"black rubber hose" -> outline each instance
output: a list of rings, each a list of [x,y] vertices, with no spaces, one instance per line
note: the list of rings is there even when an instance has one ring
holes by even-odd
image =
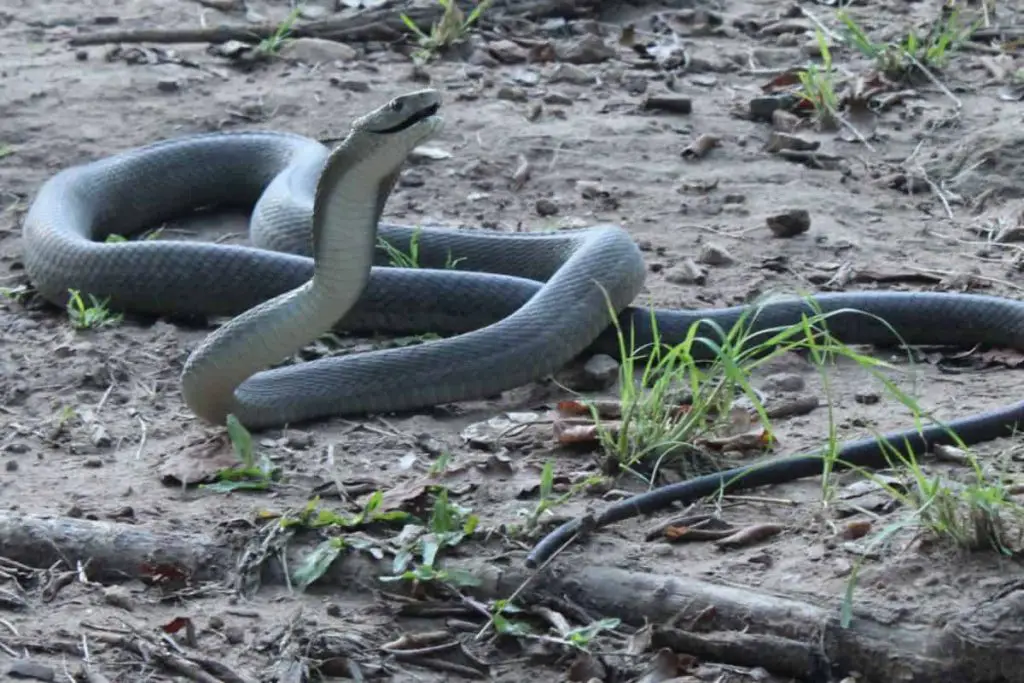
[[[819,453],[795,456],[747,465],[665,486],[616,502],[597,515],[589,527],[591,531],[617,522],[663,509],[675,503],[688,504],[715,493],[753,489],[757,487],[788,482],[822,473],[826,455]],[[933,425],[920,429],[909,429],[888,434],[876,439],[868,438],[846,443],[839,450],[835,460],[834,470],[857,468],[875,469],[889,465],[893,454],[920,456],[936,444],[955,444],[957,435],[963,444],[969,445],[1013,434],[1024,415],[1024,401],[951,422],[947,425]],[[583,520],[577,519],[565,523],[544,537],[531,551],[524,562],[528,568],[535,568],[541,565],[577,531]],[[994,433],[1000,424],[1002,433]]]

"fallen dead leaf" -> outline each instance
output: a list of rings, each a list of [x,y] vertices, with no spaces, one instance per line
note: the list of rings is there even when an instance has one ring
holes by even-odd
[[[764,450],[775,443],[774,439],[769,431],[762,428],[758,428],[745,433],[722,437],[714,437],[698,439],[694,442],[695,446],[724,453],[729,452],[745,452],[753,450]]]
[[[736,532],[735,528],[721,520],[709,519],[690,525],[674,524],[666,526],[662,531],[662,538],[671,542],[714,541],[729,537]]]
[[[598,443],[600,437],[599,426],[590,423],[573,421],[556,421],[553,425],[553,430],[557,443],[564,444]],[[621,428],[621,422],[609,422],[602,425],[613,438]]]
[[[841,532],[842,537],[849,540],[855,540],[863,537],[871,531],[873,525],[870,520],[854,520],[847,523],[843,528]]]
[[[503,415],[497,415],[485,421],[471,424],[462,430],[460,437],[470,445],[476,448],[495,450],[508,440],[520,436],[532,425],[542,421],[541,415],[537,413],[523,412],[525,413],[507,413]]]
[[[239,461],[226,435],[200,437],[194,439],[165,459],[160,468],[161,482],[166,485],[187,486],[214,481],[219,472],[239,466]]]
[[[776,75],[760,87],[763,93],[775,93],[781,91],[787,91],[794,87],[800,85],[800,71],[796,69],[791,69]]]
[[[578,401],[580,400],[565,400],[559,402],[556,407],[557,411],[562,415],[571,416],[589,416],[592,414],[591,409],[595,409],[599,417],[604,418],[617,418],[622,416],[622,405],[620,401],[608,400]]]
[[[782,525],[774,523],[762,523],[746,527],[727,537],[716,541],[715,545],[721,548],[738,548],[748,546],[754,544],[781,533],[785,529]]]

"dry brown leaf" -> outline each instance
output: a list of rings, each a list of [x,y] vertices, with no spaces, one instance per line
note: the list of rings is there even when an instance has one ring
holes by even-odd
[[[726,525],[716,528],[704,528],[700,525],[687,526],[685,525],[670,525],[665,527],[662,534],[664,539],[672,542],[707,541],[716,541],[730,536],[735,533],[735,529],[730,526]]]
[[[557,421],[552,426],[557,443],[564,444],[597,443],[601,437],[598,427],[592,424]],[[621,427],[619,423],[604,424],[612,435],[616,434]]]
[[[783,532],[784,526],[774,523],[762,523],[749,526],[727,537],[716,541],[715,545],[721,548],[737,548],[747,546],[759,542]]]
[[[559,402],[556,407],[558,412],[563,415],[570,416],[592,416],[591,408],[595,409],[599,417],[606,418],[617,418],[622,416],[622,406],[621,402],[613,400],[607,400],[581,401],[573,399]]]
[[[865,536],[871,531],[872,523],[870,520],[854,520],[847,523],[843,528],[841,534],[843,538],[853,540],[861,538]]]
[[[696,446],[720,452],[742,452],[754,450],[764,450],[773,444],[774,440],[769,431],[762,428],[730,436],[718,437],[711,437],[700,439],[695,442]]]
[[[782,90],[790,90],[791,88],[800,84],[800,70],[792,69],[777,75],[760,87],[763,93],[773,93]]]

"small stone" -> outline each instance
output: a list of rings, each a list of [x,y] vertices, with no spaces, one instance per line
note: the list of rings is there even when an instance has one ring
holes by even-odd
[[[76,355],[77,351],[74,347],[67,345],[63,345],[56,347],[53,351],[54,356],[58,358],[67,358]]]
[[[498,67],[499,63],[488,51],[481,49],[477,49],[469,56],[468,63],[471,65],[490,68]]]
[[[521,88],[511,86],[503,86],[497,91],[496,95],[497,99],[506,101],[517,102],[525,102],[529,99],[526,91]]]
[[[705,244],[697,258],[699,263],[715,266],[722,266],[732,264],[735,260],[723,247],[713,244]]]
[[[96,425],[92,431],[90,438],[91,443],[98,448],[108,448],[112,443],[112,439],[103,425]]]
[[[820,142],[816,140],[808,140],[796,135],[784,132],[776,131],[771,134],[768,142],[765,146],[765,150],[771,153],[778,153],[784,150],[812,151],[820,148]],[[781,110],[776,110],[773,114],[773,125],[777,124],[778,120],[784,118],[788,113]]]
[[[544,217],[549,217],[558,214],[559,209],[556,203],[550,199],[546,198],[541,198],[536,201],[535,208],[538,215]]]
[[[332,76],[329,80],[330,84],[343,90],[352,92],[365,93],[370,91],[370,86],[367,82],[359,80],[343,79],[339,78],[336,76]]]
[[[565,62],[572,64],[592,64],[604,62],[615,57],[617,53],[615,49],[604,41],[601,37],[593,34],[589,34],[582,37],[561,51],[560,58]]]
[[[597,77],[580,67],[570,64],[563,63],[555,66],[549,77],[551,83],[565,82],[577,85],[590,85],[597,82]]]
[[[402,173],[399,177],[397,184],[401,187],[421,187],[425,185],[425,178],[418,172],[409,170]]]
[[[18,455],[28,453],[30,449],[28,445],[23,442],[12,442],[3,447],[6,452]]]
[[[290,434],[287,436],[286,443],[287,447],[299,450],[304,450],[309,448],[313,445],[315,440],[313,434],[306,432],[295,432]]]
[[[8,460],[5,464],[5,470],[8,472],[16,472],[18,469],[18,462],[15,460]]]
[[[767,226],[776,237],[785,238],[793,237],[808,231],[811,223],[809,212],[803,209],[796,209],[771,216],[766,219]]]
[[[158,91],[167,93],[179,91],[180,87],[180,83],[176,79],[164,78],[157,81],[157,87]]]
[[[647,91],[649,82],[646,77],[638,74],[631,74],[624,76],[621,84],[624,90],[631,95],[638,96],[643,94]]]
[[[243,643],[245,639],[244,631],[241,627],[234,625],[230,625],[223,630],[225,639],[229,644],[236,645]]]
[[[798,374],[792,373],[779,373],[768,376],[761,385],[763,389],[770,392],[787,392],[789,393],[802,391],[806,384],[804,377]]]
[[[544,20],[540,24],[541,30],[550,33],[561,33],[565,31],[568,23],[566,19],[562,17],[556,17]]]
[[[806,55],[813,58],[821,58],[821,45],[817,39],[812,39],[803,43],[800,47],[801,52]],[[828,47],[831,51],[835,49],[835,44],[828,40]]]
[[[56,680],[56,675],[55,670],[43,664],[27,659],[14,659],[7,668],[6,677],[14,679],[30,679],[47,682]]]
[[[131,612],[134,608],[134,601],[129,591],[122,586],[113,585],[115,586],[107,586],[103,591],[103,598],[106,603],[123,609]]]
[[[292,60],[312,65],[330,62],[347,62],[358,58],[358,50],[344,43],[315,37],[300,37],[285,44],[280,51],[280,56]]]
[[[690,258],[685,258],[683,261],[665,271],[665,277],[667,281],[676,284],[693,284],[702,285],[706,283],[707,275],[705,271]]]
[[[525,69],[519,69],[512,74],[512,79],[519,84],[526,86],[534,86],[538,84],[540,79],[539,75],[536,72]]]
[[[312,20],[320,20],[326,17],[329,13],[326,7],[314,5],[304,5],[299,5],[299,16],[305,19]]]
[[[327,615],[332,617],[337,618],[342,616],[342,610],[338,604],[332,602],[327,604],[325,610]]]
[[[596,199],[609,194],[602,188],[600,183],[594,181],[582,180],[576,181],[576,188],[580,193],[581,196],[586,199]]]
[[[97,469],[102,468],[103,464],[102,458],[94,457],[89,457],[83,463],[83,467],[91,469]]]
[[[594,387],[595,390],[600,389],[605,389],[613,385],[618,379],[620,366],[619,362],[610,356],[603,354],[597,354],[589,359],[585,364],[583,370],[588,384]]]
[[[756,97],[751,99],[748,104],[748,109],[750,118],[755,121],[771,122],[774,112],[779,109],[788,110],[794,106],[798,101],[796,96],[785,94],[780,95],[771,95]]]
[[[408,158],[411,163],[415,163],[431,161],[438,161],[447,160],[452,158],[452,153],[441,148],[427,145],[422,145],[415,148],[409,153]]]
[[[568,106],[573,104],[573,99],[570,97],[564,94],[556,92],[549,92],[541,99],[545,104],[559,106]]]
[[[488,52],[498,61],[505,64],[514,64],[526,62],[528,57],[528,51],[524,48],[512,41],[506,40],[498,40],[487,45]]]
[[[223,617],[216,615],[211,615],[208,620],[208,625],[210,629],[215,631],[219,631],[224,628],[225,624]]]
[[[230,40],[223,43],[214,45],[209,48],[211,54],[229,59],[241,59],[253,51],[254,47],[252,44],[241,41],[234,40]]]
[[[871,391],[860,391],[855,394],[854,399],[858,403],[865,405],[873,405],[879,402],[881,397],[877,392]]]
[[[88,50],[81,49],[76,51],[75,55],[76,61],[87,61],[89,57]]]
[[[131,506],[123,506],[111,512],[110,517],[113,519],[127,520],[136,518],[134,510]]]

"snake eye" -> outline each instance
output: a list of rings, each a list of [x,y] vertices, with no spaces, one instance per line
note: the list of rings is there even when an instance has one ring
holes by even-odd
[[[390,110],[395,113],[401,112],[403,107],[403,103],[399,100],[392,100],[389,106]]]

